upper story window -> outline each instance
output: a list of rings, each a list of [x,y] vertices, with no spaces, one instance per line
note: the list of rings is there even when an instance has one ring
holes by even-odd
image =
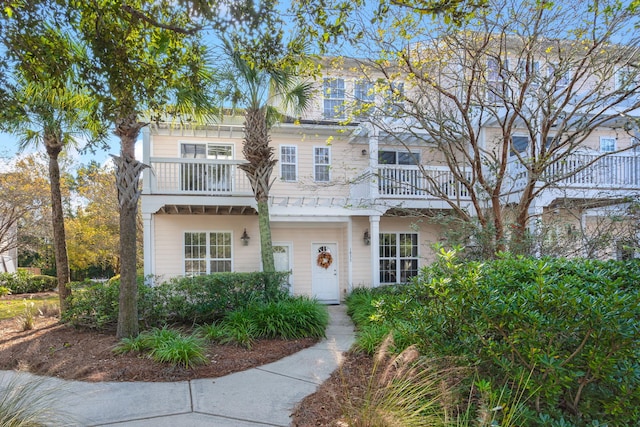
[[[404,110],[404,98],[405,94],[404,87],[404,82],[392,82],[389,87],[386,94],[385,99],[385,107],[384,109],[387,114],[396,115],[400,113]]]
[[[330,182],[330,165],[331,167],[330,148],[328,147],[314,147],[314,180],[317,182]]]
[[[281,145],[280,148],[280,175],[282,180],[287,181],[297,181],[297,146],[289,145]]]
[[[615,85],[616,90],[637,90],[640,83],[640,76],[637,69],[627,66],[618,69],[615,78],[616,78]]]
[[[200,159],[206,158],[206,144],[186,143],[182,143],[180,146],[181,154],[181,158],[185,158]]]
[[[420,152],[388,151],[378,151],[378,164],[399,165],[416,165],[420,164]]]
[[[571,78],[571,73],[567,70],[562,70],[559,64],[551,63],[547,65],[547,76],[551,82],[552,86],[555,86],[555,90],[559,91],[565,89],[569,85]]]
[[[600,140],[600,151],[603,152],[612,152],[616,151],[616,138],[614,137],[601,137]]]
[[[324,78],[323,83],[324,104],[323,113],[325,119],[343,119],[346,117],[345,108],[345,86],[344,79],[338,78]]]
[[[491,103],[497,102],[503,98],[503,94],[504,86],[501,66],[508,67],[508,62],[506,59],[503,65],[497,58],[488,58],[486,66],[486,79],[487,83],[486,94],[486,100]]]
[[[526,136],[512,136],[512,142],[511,146],[510,155],[513,156],[517,153],[523,154],[527,149],[529,145],[529,138]]]
[[[354,114],[358,117],[366,117],[370,115],[375,102],[375,93],[374,84],[368,80],[360,79],[355,82],[354,88],[355,108]]]
[[[207,158],[212,159],[233,160],[233,144],[195,143],[181,143],[180,146],[181,158],[202,159]]]
[[[517,62],[517,67],[515,71],[518,80],[521,84],[525,83],[535,87],[539,86],[539,77],[540,63],[537,61],[528,61],[525,59],[519,59]]]

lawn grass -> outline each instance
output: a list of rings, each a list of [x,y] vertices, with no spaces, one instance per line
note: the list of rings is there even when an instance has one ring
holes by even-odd
[[[0,320],[9,319],[13,318],[24,313],[25,307],[25,300],[34,302],[36,309],[46,305],[50,306],[55,305],[59,305],[59,296],[55,293],[45,293],[43,294],[25,294],[24,298],[19,298],[19,295],[14,295],[9,299],[6,297],[0,298]]]

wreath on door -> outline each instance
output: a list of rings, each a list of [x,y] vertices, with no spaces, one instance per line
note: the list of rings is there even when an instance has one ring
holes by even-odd
[[[328,269],[331,264],[332,264],[333,260],[331,253],[327,250],[321,250],[318,255],[317,260],[317,265],[322,268],[327,269]]]

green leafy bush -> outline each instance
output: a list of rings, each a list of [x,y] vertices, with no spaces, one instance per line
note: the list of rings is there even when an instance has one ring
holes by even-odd
[[[152,287],[145,285],[143,277],[138,277],[138,313],[142,326],[146,329],[172,323],[197,324],[221,319],[229,312],[257,302],[275,301],[287,297],[284,289],[287,273],[270,274],[258,272],[256,273],[221,273],[205,276],[175,279]],[[118,314],[119,278],[115,277],[104,283],[81,282],[73,284],[68,310],[65,312],[63,320],[82,326],[101,329],[115,326]]]
[[[210,275],[174,279],[162,286],[167,295],[167,309],[174,316],[176,321],[200,323],[214,321],[222,318],[227,313],[241,307],[246,307],[252,303],[276,300],[283,298],[287,295],[286,288],[287,273],[274,273],[255,272],[251,273],[218,273]]]
[[[8,287],[0,286],[0,297],[11,294],[11,290]]]
[[[385,289],[369,302],[362,296],[349,301],[369,306],[355,311],[375,310],[370,315],[359,317],[369,324],[385,325],[394,331],[394,337],[404,341],[398,348],[412,342],[418,345],[422,353],[438,357],[455,356],[478,368],[483,378],[494,384],[516,384],[521,377],[530,375],[527,392],[536,395],[529,402],[533,414],[526,425],[562,425],[562,420],[577,426],[596,425],[605,421],[616,426],[636,426],[640,418],[640,325],[639,264],[635,262],[551,259],[537,260],[504,255],[501,259],[485,263],[458,263],[455,251],[441,251],[439,261],[421,272],[418,278],[399,292],[397,287]]]
[[[100,329],[110,328],[116,325],[118,316],[118,310],[119,288],[118,284],[100,283],[88,282],[80,282],[71,284],[72,291],[67,301],[68,307],[62,315],[62,320],[73,324],[77,326]]]
[[[24,270],[19,270],[15,273],[0,273],[0,286],[9,289],[12,294],[33,293],[52,291],[57,287],[57,280],[55,277],[43,275],[34,275]]]

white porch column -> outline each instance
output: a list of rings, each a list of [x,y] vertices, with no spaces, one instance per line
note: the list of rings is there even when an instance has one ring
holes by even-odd
[[[150,133],[149,126],[144,126],[142,130],[143,155],[142,162],[146,165],[150,166],[150,153],[151,149],[150,140]],[[143,183],[142,194],[151,194],[151,181],[152,171],[150,167],[144,169],[143,172],[142,185]]]
[[[155,274],[155,268],[153,260],[155,259],[155,252],[153,235],[154,231],[153,215],[150,213],[142,212],[143,230],[143,253],[144,271],[145,283],[149,285],[154,285],[154,279],[152,275]]]
[[[369,194],[371,199],[374,200],[379,197],[378,190],[378,162],[379,140],[379,130],[374,126],[370,133],[369,142],[369,169],[372,175],[372,179],[369,180]]]
[[[350,294],[353,289],[353,262],[352,258],[353,244],[353,226],[352,219],[350,216],[347,223],[347,233],[348,265],[347,263],[348,268],[347,275],[348,273],[347,293]]]
[[[379,257],[379,246],[380,216],[369,216],[370,226],[370,236],[371,242],[370,246],[371,260],[371,281],[372,287],[378,287],[380,284]]]

